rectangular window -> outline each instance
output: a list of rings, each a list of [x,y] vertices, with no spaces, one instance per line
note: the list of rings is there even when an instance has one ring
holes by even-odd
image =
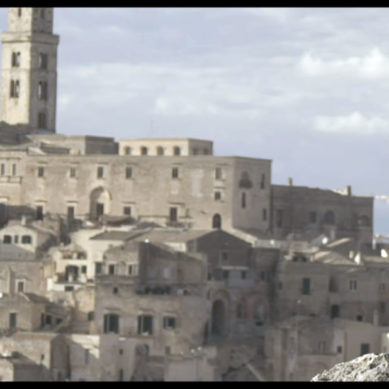
[[[132,168],[131,166],[127,166],[126,169],[126,179],[128,179],[132,178]]]
[[[279,209],[276,212],[276,225],[278,228],[282,228],[283,224],[283,210]]]
[[[5,169],[6,167],[4,163],[3,162],[0,166],[0,172],[1,176],[4,176],[5,174],[6,169]]]
[[[97,169],[97,177],[98,179],[102,179],[104,176],[104,168],[101,166],[100,165]]]
[[[76,176],[76,167],[70,167],[69,172],[69,177],[71,178],[75,178]]]
[[[138,316],[138,334],[141,335],[152,335],[153,333],[153,316],[149,315],[142,315]]]
[[[110,264],[108,267],[108,274],[110,275],[114,275],[115,273],[115,266],[114,264]]]
[[[214,199],[217,201],[221,200],[221,193],[220,191],[216,191],[214,194]]]
[[[6,244],[11,244],[12,242],[12,236],[10,235],[4,235],[3,238],[3,243]]]
[[[14,164],[12,164],[12,176],[16,176],[17,174],[17,166],[14,162]]]
[[[220,254],[220,258],[223,264],[227,263],[228,259],[228,252],[224,251],[223,250]]]
[[[176,222],[178,218],[178,211],[176,207],[171,207],[169,213],[169,218],[171,222]]]
[[[68,221],[70,221],[74,220],[75,214],[75,210],[74,206],[68,206],[67,209],[67,217]]]
[[[87,266],[82,266],[81,268],[81,272],[82,274],[86,274],[87,272]]]
[[[173,167],[172,170],[171,175],[173,179],[178,179],[179,177],[179,171],[178,167]]]
[[[40,53],[38,63],[39,69],[43,69],[43,70],[47,69],[48,65],[48,55],[44,53]]]
[[[37,206],[36,209],[36,220],[43,220],[43,206]]]
[[[176,317],[172,316],[167,316],[163,317],[163,328],[166,329],[175,329],[176,327]]]
[[[131,215],[131,207],[129,206],[125,206],[123,209],[123,214],[129,216]]]
[[[17,284],[17,292],[24,292],[24,281],[18,281]]]
[[[119,315],[117,314],[105,314],[104,317],[104,333],[111,333],[111,332],[115,333],[119,333]]]
[[[17,313],[10,313],[9,316],[9,328],[16,328],[17,324]]]
[[[32,239],[30,235],[23,235],[22,238],[21,243],[24,244],[30,244],[32,243]]]
[[[37,170],[37,176],[40,177],[44,177],[45,173],[45,168],[43,166],[39,166]]]
[[[215,179],[217,180],[221,180],[222,178],[222,169],[220,167],[216,167],[215,170]]]
[[[47,100],[48,98],[48,85],[46,81],[40,81],[38,84],[38,98],[41,100]]]
[[[131,275],[137,275],[137,265],[133,264],[135,265],[129,265],[128,268],[128,274]]]
[[[268,209],[264,208],[262,210],[262,217],[263,221],[266,221],[267,219],[267,210]]]
[[[265,189],[265,174],[262,174],[261,176],[260,187],[261,189]]]
[[[98,275],[102,273],[102,263],[100,262],[96,262],[95,265],[95,275]]]
[[[362,355],[370,353],[370,344],[366,343],[361,343],[360,349],[361,351],[360,355],[362,356]]]
[[[302,294],[307,295],[309,295],[311,292],[311,287],[310,278],[303,278],[302,281]]]

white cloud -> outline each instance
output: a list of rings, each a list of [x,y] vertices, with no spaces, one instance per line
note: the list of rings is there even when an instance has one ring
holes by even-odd
[[[373,116],[368,117],[356,111],[349,115],[341,116],[317,116],[314,120],[314,129],[318,131],[333,133],[356,134],[361,134],[370,135],[380,133],[389,133],[389,121],[381,117]]]
[[[367,55],[359,57],[355,56],[339,59],[326,60],[319,57],[315,56],[310,53],[305,53],[299,61],[298,65],[302,72],[311,76],[317,76],[331,74],[346,76],[348,75],[366,78],[380,78],[389,76],[389,57],[382,52],[379,48],[373,48]]]

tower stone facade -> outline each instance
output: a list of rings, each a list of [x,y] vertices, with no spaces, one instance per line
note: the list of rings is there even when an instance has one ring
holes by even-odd
[[[57,49],[60,36],[53,34],[53,8],[9,8],[9,23],[8,31],[2,34],[2,71],[1,94],[1,120],[12,125],[18,124],[27,125],[40,131],[54,133],[56,120],[57,68]]]

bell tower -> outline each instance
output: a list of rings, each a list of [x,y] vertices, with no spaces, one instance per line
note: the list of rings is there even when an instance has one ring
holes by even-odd
[[[1,81],[1,120],[12,125],[21,124],[28,125],[42,132],[55,133],[56,121],[57,66],[57,49],[60,36],[53,34],[53,8],[10,8],[8,12],[8,31],[2,34],[2,58]]]

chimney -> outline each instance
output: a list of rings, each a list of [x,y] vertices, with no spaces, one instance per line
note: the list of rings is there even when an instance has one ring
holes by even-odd
[[[289,186],[293,186],[293,178],[289,177],[288,180],[288,182]]]
[[[352,190],[351,185],[347,185],[346,188],[346,192],[347,196],[352,196]]]

